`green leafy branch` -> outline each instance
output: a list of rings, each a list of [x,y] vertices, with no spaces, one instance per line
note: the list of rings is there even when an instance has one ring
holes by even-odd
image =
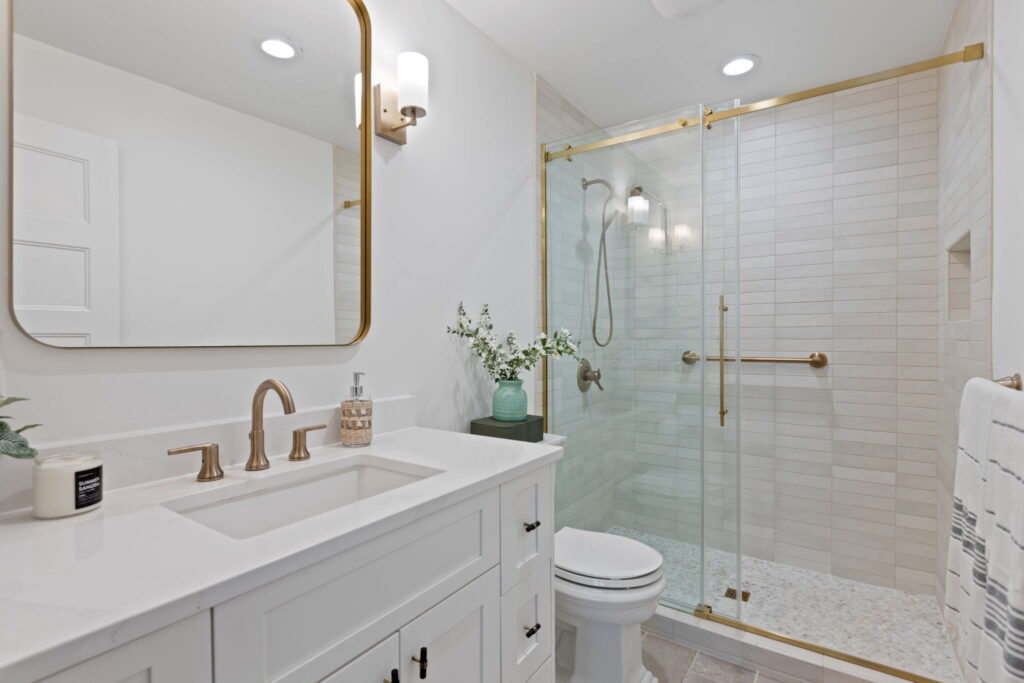
[[[37,454],[36,449],[32,448],[22,432],[42,425],[36,424],[30,424],[14,429],[5,421],[12,418],[0,415],[0,453],[9,456],[20,459],[34,458]],[[19,397],[0,397],[0,408],[29,399]]]
[[[542,333],[534,340],[525,344],[521,343],[515,334],[510,332],[502,339],[495,335],[488,305],[484,305],[480,314],[475,321],[467,314],[461,302],[457,310],[458,317],[456,326],[447,328],[447,333],[468,341],[471,350],[482,362],[486,371],[493,380],[518,380],[521,373],[530,370],[546,357],[577,357],[577,349],[570,332],[564,328],[553,332],[550,336]]]

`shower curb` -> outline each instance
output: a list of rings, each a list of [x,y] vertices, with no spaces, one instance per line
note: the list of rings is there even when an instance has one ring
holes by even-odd
[[[764,674],[782,683],[906,683],[906,679],[900,678],[724,625],[696,617],[692,614],[659,605],[655,615],[642,625],[644,631]]]

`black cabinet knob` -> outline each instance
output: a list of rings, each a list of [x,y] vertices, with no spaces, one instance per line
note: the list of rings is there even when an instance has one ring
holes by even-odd
[[[419,657],[413,656],[411,659],[419,664],[419,679],[427,679],[427,665],[428,667],[427,647],[421,647]]]
[[[539,520],[531,523],[523,523],[524,528],[527,533],[531,532],[535,530],[541,526],[541,522]]]
[[[537,623],[532,627],[524,626],[525,632],[525,637],[529,638],[533,637],[541,628],[541,624]]]
[[[399,671],[397,668],[391,670],[390,677],[384,679],[384,683],[400,683],[400,678]]]

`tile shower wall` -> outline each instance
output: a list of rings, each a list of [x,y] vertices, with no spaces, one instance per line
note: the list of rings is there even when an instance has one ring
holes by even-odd
[[[936,439],[935,422],[938,412],[938,166],[937,73],[926,72],[743,117],[740,135],[741,326],[743,355],[803,357],[816,350],[828,354],[830,365],[817,371],[805,365],[742,366],[742,547],[745,554],[875,584],[922,592],[934,591]]]
[[[610,442],[614,417],[610,394],[595,389],[585,394],[576,389],[575,362],[551,361],[552,400],[549,409],[558,433],[569,438],[565,455],[559,463],[556,481],[556,512],[558,524],[603,531],[611,524],[612,461]],[[590,342],[589,307],[592,303],[593,267],[597,247],[595,229],[582,233],[583,208],[582,177],[602,177],[592,158],[549,164],[548,193],[549,224],[561,227],[549,231],[550,258],[549,313],[552,326],[568,327],[581,344],[581,353],[594,359],[594,344]],[[538,147],[543,142],[570,137],[599,129],[596,125],[540,78],[535,76],[536,139]],[[590,221],[600,223],[600,202],[588,202]],[[536,375],[536,407],[542,404],[542,386],[539,371]],[[607,317],[600,320],[602,329],[606,329]]]
[[[940,415],[939,426],[937,553],[935,566],[940,604],[943,599],[957,446],[957,423],[960,398],[964,384],[973,376],[991,377],[991,255],[992,233],[991,211],[992,161],[991,122],[992,82],[990,58],[945,68],[939,75],[939,243],[943,249],[940,282],[956,284],[957,268],[950,269],[950,259],[944,250],[960,249],[969,244],[970,274],[968,311],[947,298],[950,291],[947,286],[940,287],[939,304]],[[992,29],[992,0],[960,0],[947,34],[946,51],[955,51],[971,43],[984,42],[990,52]]]

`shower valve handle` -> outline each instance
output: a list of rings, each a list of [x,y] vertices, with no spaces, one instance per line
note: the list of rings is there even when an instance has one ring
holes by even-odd
[[[600,369],[593,369],[588,360],[582,359],[579,364],[577,372],[577,382],[579,390],[585,392],[589,389],[591,384],[596,384],[601,391],[604,391],[600,381],[602,376]]]

